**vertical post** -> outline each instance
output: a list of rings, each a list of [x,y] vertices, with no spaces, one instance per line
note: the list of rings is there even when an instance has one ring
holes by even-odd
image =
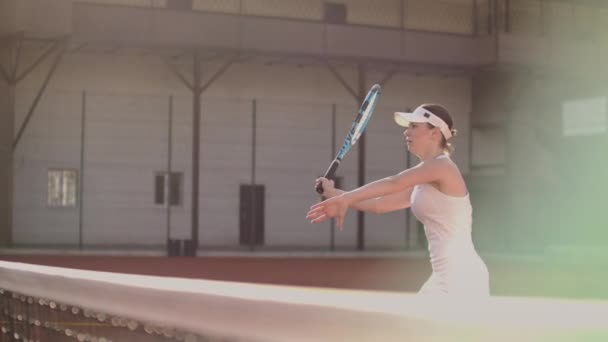
[[[475,38],[479,35],[479,26],[478,19],[479,13],[478,4],[478,0],[473,0],[472,9],[472,33]]]
[[[411,210],[405,210],[405,218],[406,222],[405,233],[405,248],[407,251],[410,247],[411,235],[411,228],[410,224],[411,220]],[[406,156],[406,169],[409,169],[411,165],[411,156],[409,151],[407,151]]]
[[[507,33],[511,33],[511,1],[509,0],[504,0],[505,7],[504,10],[504,32]]]
[[[168,141],[167,146],[167,171],[169,186],[171,186],[172,162],[172,136],[173,114],[173,96],[171,95],[169,96],[168,111],[168,120],[167,137]],[[168,193],[168,199],[166,209],[166,226],[167,236],[166,243],[169,244],[171,237],[171,201],[170,190]],[[169,248],[169,246],[166,247]]]
[[[327,32],[328,28],[327,11],[327,0],[322,0],[323,15],[322,20],[323,27],[322,30],[322,54],[324,58],[327,56],[328,45]]]
[[[514,188],[515,181],[513,160],[516,153],[513,146],[515,139],[514,133],[516,132],[516,124],[514,121],[514,108],[509,108],[505,114],[507,115],[506,134],[506,151],[505,160],[508,189],[507,194],[508,212],[511,217],[516,217],[515,205],[521,198]],[[513,96],[514,88],[518,86],[514,82],[514,77],[495,72],[495,79],[498,79],[497,84],[505,84],[508,90],[507,100],[512,104],[515,100],[516,96]],[[513,232],[509,230],[510,233],[506,244],[511,252],[517,238]]]
[[[2,159],[0,162],[2,174],[0,190],[3,197],[0,203],[0,244],[11,248],[13,241],[13,218],[14,196],[14,159],[15,151],[12,147],[15,135],[14,128],[15,119],[16,89],[17,83],[14,76],[15,70],[6,70],[0,65],[0,81],[5,90],[6,100],[5,104],[6,108],[0,108],[0,112],[5,114],[0,116],[2,120],[0,124],[0,144]],[[0,49],[7,49],[9,57],[13,56],[14,42],[10,37],[7,41],[0,41]],[[9,63],[9,67],[13,67],[13,63]],[[13,60],[10,57],[9,62]]]
[[[539,4],[540,8],[539,7],[540,17],[539,19],[540,23],[540,28],[539,32],[541,36],[545,36],[548,32],[547,21],[547,12],[546,14],[547,8],[544,0],[540,0]]]
[[[400,23],[400,29],[403,31],[405,28],[405,0],[400,0],[399,4],[399,8],[400,14],[399,13]]]
[[[197,49],[193,55],[193,72],[194,76],[193,93],[193,122],[192,151],[192,199],[191,222],[191,235],[194,252],[198,249],[199,241],[199,184],[199,168],[200,146],[200,136],[201,94],[202,90],[201,79],[201,68],[199,52]]]
[[[81,132],[80,143],[81,147],[80,152],[80,157],[79,198],[79,240],[78,245],[81,250],[83,249],[83,224],[84,202],[85,158],[85,151],[86,129],[86,93],[85,91],[82,92],[81,107]]]
[[[474,147],[473,142],[474,133],[473,131],[475,128],[473,122],[473,113],[470,113],[469,120],[469,124],[468,128],[469,130],[468,134],[469,142],[468,148],[469,164],[468,162],[469,168],[469,173],[472,174],[472,171],[474,167],[473,160]],[[472,99],[472,106],[475,106],[475,99]],[[473,83],[475,82],[474,80]]]
[[[14,185],[14,154],[15,152],[11,145],[14,134],[14,126],[16,110],[16,84],[11,82],[8,86],[8,102],[9,110],[7,124],[7,128],[10,134],[7,135],[11,140],[7,142],[6,149],[7,147],[7,158],[8,162],[7,173],[7,207],[6,211],[7,217],[6,224],[7,222],[7,232],[6,240],[9,247],[13,247],[13,233],[14,223],[13,219],[14,197],[15,186]]]
[[[16,80],[18,76],[19,66],[22,48],[22,45],[24,36],[24,32],[22,31],[23,32],[19,32],[17,43],[16,51],[15,52],[10,54],[11,56],[12,61],[11,69],[12,67],[12,72],[11,79]]]
[[[333,159],[336,154],[336,110],[336,104],[332,104],[331,127],[331,153],[330,160]],[[335,220],[331,219],[330,222],[330,250],[333,251],[335,250]]]
[[[244,21],[243,9],[243,5],[242,0],[239,0],[238,7],[238,12],[237,16],[238,24],[238,44],[237,46],[239,51],[243,51],[243,31],[244,25],[243,21]]]
[[[488,5],[487,22],[487,32],[488,34],[492,34],[494,32],[493,30],[493,26],[494,6],[494,0],[487,0]]]
[[[407,9],[407,5],[406,0],[401,0],[399,4],[400,10],[400,45],[400,54],[401,58],[405,58],[406,50],[406,32],[407,28],[406,19],[407,14],[406,13]]]
[[[365,163],[366,135],[365,131],[360,137],[358,144],[358,187],[365,185]],[[364,241],[365,237],[365,226],[364,228],[365,215],[363,211],[357,211],[357,250],[365,250],[365,245]],[[363,67],[360,63],[358,66],[358,105],[363,102],[365,95],[365,76]]]
[[[498,0],[490,0],[492,5],[492,9],[489,14],[492,18],[492,26],[490,29],[493,34],[494,38],[494,43],[495,63],[498,64],[500,59],[500,42],[499,17],[499,7]]]
[[[2,165],[4,177],[0,180],[2,183],[1,187],[3,199],[0,202],[0,244],[9,247],[13,246],[12,245],[14,186],[14,152],[12,146],[14,135],[15,103],[16,84],[7,79],[6,86],[6,107],[5,111],[6,115],[2,119],[2,124],[0,124],[0,129],[2,129],[2,134],[0,134],[2,155]]]
[[[257,226],[256,225],[257,221],[256,212],[256,203],[255,199],[256,189],[256,173],[255,175],[256,167],[256,134],[257,112],[257,103],[256,99],[253,99],[252,104],[252,152],[251,175],[251,185],[252,185],[250,193],[251,213],[250,223],[249,236],[250,251],[254,251],[256,244],[256,234],[255,234]]]

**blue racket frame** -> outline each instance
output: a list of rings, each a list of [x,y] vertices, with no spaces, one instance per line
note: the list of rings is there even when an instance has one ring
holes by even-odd
[[[344,141],[336,156],[323,176],[329,179],[333,178],[338,167],[345,156],[356,143],[365,130],[374,111],[381,92],[381,86],[378,84],[374,84],[368,92],[358,111],[357,115],[349,131],[346,136]],[[315,189],[319,194],[323,194],[323,188],[320,182]]]

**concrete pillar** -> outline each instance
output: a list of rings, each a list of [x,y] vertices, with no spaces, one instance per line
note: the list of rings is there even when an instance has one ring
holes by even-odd
[[[11,241],[12,222],[13,174],[13,161],[12,144],[14,121],[14,86],[10,85],[5,81],[1,79],[0,84],[0,246],[5,246],[10,245]]]
[[[14,134],[15,88],[14,85],[10,84],[0,75],[0,246],[6,246],[11,244],[12,219],[13,177],[13,163],[12,142]],[[16,31],[16,10],[17,0],[0,0],[0,37],[3,37]],[[12,69],[8,57],[12,48],[12,44],[8,40],[0,38],[0,62],[5,70],[9,73]]]
[[[477,192],[473,197],[474,213],[474,227],[476,239],[483,248],[495,250],[500,249],[506,252],[516,252],[535,248],[545,243],[542,233],[545,229],[537,223],[540,210],[540,187],[543,177],[542,152],[538,139],[538,124],[541,111],[539,107],[543,100],[538,91],[537,80],[532,76],[521,73],[494,70],[479,73],[473,78],[472,121],[473,130],[486,130],[487,134],[496,134],[496,139],[505,141],[497,141],[498,147],[502,142],[506,157],[503,175],[477,176],[473,175],[469,181],[472,192]],[[497,150],[495,155],[501,155],[504,150]],[[501,129],[506,135],[498,135]]]

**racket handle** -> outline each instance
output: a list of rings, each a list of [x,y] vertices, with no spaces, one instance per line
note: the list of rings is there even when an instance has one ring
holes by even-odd
[[[330,179],[334,178],[335,173],[337,169],[340,164],[340,160],[336,159],[334,159],[327,170],[324,176],[324,178]],[[316,190],[319,194],[323,194],[324,190],[321,182],[317,185]]]

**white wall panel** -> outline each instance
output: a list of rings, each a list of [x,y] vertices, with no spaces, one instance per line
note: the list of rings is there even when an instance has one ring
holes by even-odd
[[[314,191],[314,179],[326,170],[330,150],[331,128],[330,124],[331,106],[323,105],[269,101],[259,101],[257,129],[258,147],[257,153],[258,163],[257,171],[258,177],[257,182],[266,185],[266,245],[287,245],[310,246],[326,245],[329,241],[328,225],[310,225],[305,217],[308,208],[319,198]]]
[[[155,96],[108,94],[91,94],[87,97],[86,144],[86,151],[84,184],[86,193],[84,200],[84,219],[85,226],[83,237],[85,244],[121,244],[132,245],[165,244],[166,232],[165,208],[154,204],[154,176],[156,171],[166,170],[167,148],[168,96]]]
[[[15,244],[72,244],[78,242],[78,208],[47,208],[47,169],[52,168],[80,169],[81,102],[81,94],[61,91],[49,91],[42,98],[23,135],[14,156],[14,217],[13,236]],[[17,99],[16,108],[16,126],[20,127],[31,105],[33,94],[32,89],[25,89]]]
[[[72,31],[72,0],[58,0],[50,1],[28,0],[15,0],[16,14],[16,31],[23,31],[27,34],[32,34],[36,36],[55,37],[63,35],[69,35]]]
[[[239,245],[239,184],[251,184],[252,138],[252,101],[205,98],[202,100],[201,129],[200,168],[200,193],[199,240],[202,245]]]

